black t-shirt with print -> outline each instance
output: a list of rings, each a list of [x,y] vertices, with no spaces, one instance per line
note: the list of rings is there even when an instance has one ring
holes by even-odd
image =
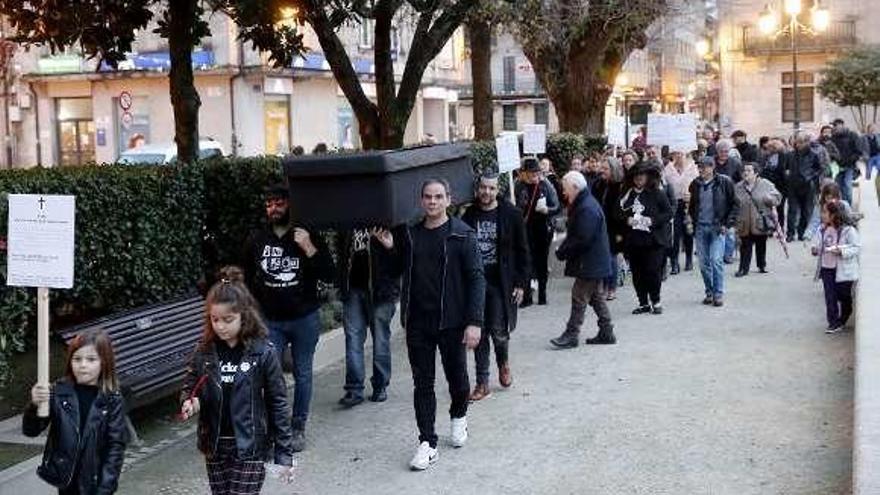
[[[474,217],[477,243],[481,254],[486,280],[490,283],[497,286],[500,278],[498,255],[498,209],[496,208],[490,211],[478,210]]]
[[[239,370],[243,353],[243,345],[240,343],[232,348],[223,341],[218,340],[216,343],[220,373],[220,380],[223,393],[223,408],[221,412],[220,432],[220,436],[229,437],[234,436],[234,430],[232,422],[230,406],[234,392],[235,381],[236,375]]]
[[[350,287],[356,289],[369,290],[369,260],[370,234],[368,230],[357,230],[353,232],[351,249],[352,255],[352,262],[350,274]]]

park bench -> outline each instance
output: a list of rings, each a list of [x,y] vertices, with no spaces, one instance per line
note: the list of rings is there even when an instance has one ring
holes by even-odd
[[[189,296],[113,314],[84,324],[66,328],[58,332],[67,344],[79,333],[94,329],[103,329],[112,341],[116,358],[116,369],[120,387],[129,411],[148,404],[179,390],[190,358],[203,332],[205,322],[204,311],[204,299],[200,296]],[[138,437],[126,414],[128,429],[135,442],[139,442]]]

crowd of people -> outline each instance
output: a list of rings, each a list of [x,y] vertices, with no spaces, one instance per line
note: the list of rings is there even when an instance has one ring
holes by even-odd
[[[837,121],[816,136],[801,131],[789,140],[763,136],[756,147],[741,130],[726,139],[710,131],[702,135],[695,150],[665,150],[648,144],[642,131],[630,149],[574,157],[569,164],[552,164],[549,159],[525,157],[510,201],[495,173],[479,176],[475,200],[460,218],[451,215],[450,185],[441,178],[428,180],[421,186],[421,220],[393,228],[356,229],[338,233],[335,260],[321,237],[290,221],[289,192],[284,183],[268,187],[265,199],[266,224],[246,239],[239,267],[227,267],[207,294],[205,334],[194,355],[180,397],[182,419],[198,415],[198,449],[204,454],[212,494],[258,494],[267,473],[263,461],[270,458],[285,481],[293,478],[293,454],[306,448],[306,428],[310,411],[313,360],[321,329],[319,284],[335,283],[341,293],[346,348],[342,408],[387,401],[392,371],[391,323],[399,306],[412,376],[418,446],[409,466],[423,471],[439,459],[435,393],[436,355],[439,351],[451,401],[449,439],[454,448],[467,444],[469,405],[489,397],[492,348],[500,387],[513,386],[510,347],[519,309],[548,304],[549,260],[556,231],[563,221],[565,236],[553,254],[565,264],[564,275],[572,278],[570,314],[562,334],[549,341],[559,349],[578,347],[588,305],[597,317],[597,333],[584,341],[590,345],[612,345],[617,342],[609,306],[628,271],[636,297],[633,315],[663,314],[662,286],[667,277],[694,270],[696,256],[705,289],[702,303],[716,308],[725,305],[725,267],[739,254],[738,278],[750,275],[753,257],[759,273],[768,273],[767,240],[811,240],[825,294],[829,334],[841,331],[853,311],[852,284],[858,279],[858,216],[851,207],[852,187],[863,161],[869,173],[880,165],[877,135],[859,136]],[[79,335],[70,345],[65,377],[51,389],[35,385],[22,428],[31,436],[52,425],[40,476],[65,494],[112,493],[116,490],[125,444],[122,401],[114,373],[112,347],[103,333]],[[291,352],[294,389],[290,405],[280,362],[286,348]],[[365,342],[370,335],[373,343],[370,395],[366,396]],[[476,385],[471,388],[467,351],[474,351]],[[38,417],[37,406],[50,403],[49,418]],[[569,169],[559,178],[554,165]]]

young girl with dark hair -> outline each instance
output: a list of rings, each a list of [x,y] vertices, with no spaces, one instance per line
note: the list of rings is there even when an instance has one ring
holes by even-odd
[[[282,467],[281,480],[290,483],[293,477],[292,436],[286,386],[275,350],[266,337],[267,332],[259,315],[256,302],[244,284],[242,270],[229,266],[221,272],[220,281],[211,288],[206,297],[206,321],[203,339],[196,349],[186,376],[181,394],[181,418],[185,420],[199,413],[198,447],[205,456],[210,488],[213,495],[235,495],[258,494],[265,479],[265,460],[270,445],[274,445],[274,463]]]
[[[828,327],[825,332],[831,334],[842,331],[853,311],[853,285],[859,275],[859,259],[860,243],[857,229],[846,223],[844,209],[839,202],[832,201],[825,204],[821,213],[823,225],[816,237],[812,252],[814,256],[818,256],[816,278],[822,280],[825,298]]]
[[[109,495],[116,491],[123,462],[126,439],[123,400],[117,385],[114,353],[108,337],[102,332],[87,332],[77,336],[69,343],[64,378],[58,380],[52,388],[35,384],[31,391],[31,401],[23,416],[23,434],[36,438],[48,425],[49,431],[42,462],[36,473],[48,483],[58,488],[61,495]],[[38,405],[49,402],[49,417],[38,417]]]

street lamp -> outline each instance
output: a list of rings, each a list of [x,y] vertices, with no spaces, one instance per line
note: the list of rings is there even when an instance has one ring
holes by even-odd
[[[811,10],[811,16],[809,25],[800,22],[799,17],[802,12],[802,0],[784,0],[784,14],[788,16],[788,22],[779,28],[779,17],[770,4],[767,4],[758,21],[758,27],[763,34],[778,37],[784,35],[789,35],[791,40],[790,47],[792,54],[792,82],[794,105],[794,128],[796,132],[800,129],[800,108],[798,64],[798,34],[815,35],[826,30],[830,23],[830,12],[821,6],[819,0],[816,0]]]

